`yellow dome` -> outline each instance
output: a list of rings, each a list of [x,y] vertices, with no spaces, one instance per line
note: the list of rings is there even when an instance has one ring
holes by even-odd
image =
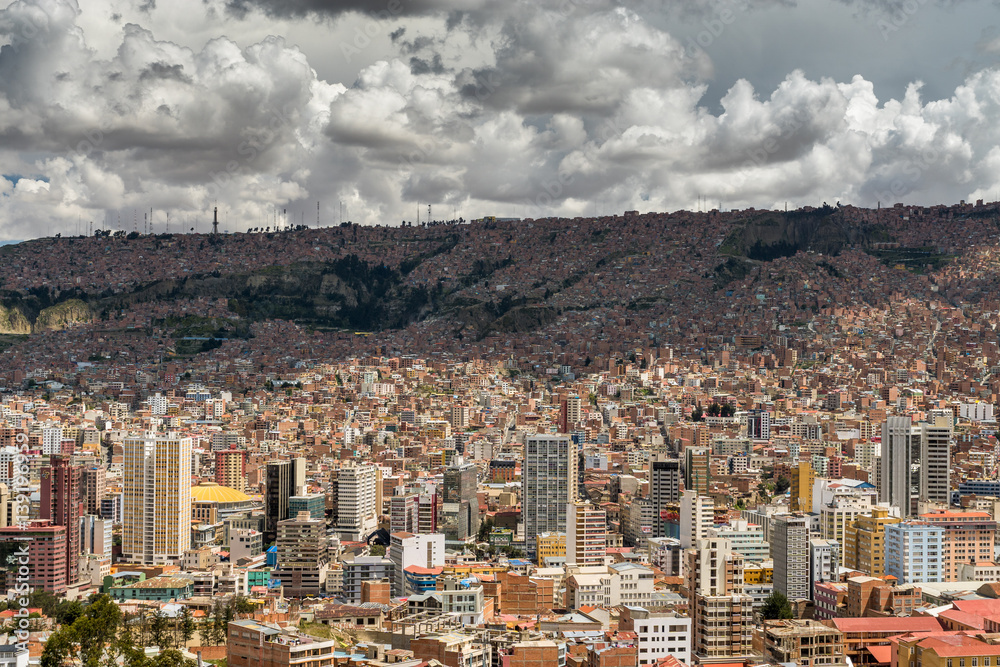
[[[192,499],[196,502],[238,503],[252,501],[250,497],[240,491],[211,482],[205,482],[191,488]]]

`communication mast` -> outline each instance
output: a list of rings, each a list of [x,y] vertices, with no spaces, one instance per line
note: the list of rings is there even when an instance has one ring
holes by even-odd
[[[218,208],[217,205],[214,209],[213,232],[212,230],[213,235],[218,235]]]

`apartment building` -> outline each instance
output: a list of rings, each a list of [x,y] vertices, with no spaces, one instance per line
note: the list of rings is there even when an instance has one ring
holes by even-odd
[[[899,583],[919,582],[943,582],[944,548],[945,528],[928,522],[912,520],[885,526],[885,574],[896,577]]]
[[[690,653],[692,637],[692,619],[673,611],[655,612],[639,606],[624,605],[621,615],[619,629],[626,632],[633,632],[637,635],[638,647],[638,666],[657,664],[662,659],[670,656],[683,663],[690,664]]]
[[[891,516],[887,507],[873,506],[870,513],[858,516],[853,523],[846,526],[844,530],[844,566],[850,569],[867,573],[874,577],[882,577],[885,573],[885,526],[902,522],[899,517]]]
[[[536,537],[545,532],[566,532],[567,522],[567,507],[577,498],[577,447],[569,436],[559,435],[531,435],[526,438],[522,475],[523,496],[522,511],[525,529],[525,539],[529,557],[535,558],[537,554]]]
[[[940,511],[919,515],[920,520],[944,528],[941,581],[960,581],[962,566],[971,562],[982,562],[994,560],[994,546],[997,524],[988,512],[961,512]]]
[[[150,565],[168,564],[179,561],[191,545],[191,489],[192,439],[172,433],[151,433],[127,437],[124,442],[124,484],[122,557],[125,561]]]
[[[603,564],[607,549],[607,516],[605,511],[589,503],[578,502],[567,504],[566,563],[570,565],[590,566]]]
[[[743,560],[741,555],[733,552],[728,542],[722,539],[699,540],[694,549],[685,550],[685,581],[694,628],[692,646],[693,659],[696,663],[735,661],[753,655],[753,599],[744,593]]]

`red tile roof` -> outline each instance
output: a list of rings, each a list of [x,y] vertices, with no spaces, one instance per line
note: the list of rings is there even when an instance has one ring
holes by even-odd
[[[973,613],[956,609],[950,609],[939,614],[938,617],[953,621],[957,623],[972,629],[984,630],[985,619],[980,615]]]
[[[830,620],[837,629],[843,632],[896,633],[943,630],[942,624],[935,618],[931,617],[867,617],[865,618],[837,618]]]
[[[865,648],[875,659],[879,663],[883,663],[887,664],[891,663],[892,646],[886,645],[879,646],[866,646]]]

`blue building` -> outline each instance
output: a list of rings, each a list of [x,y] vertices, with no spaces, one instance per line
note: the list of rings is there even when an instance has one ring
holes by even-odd
[[[290,518],[295,518],[299,512],[309,512],[311,519],[325,519],[325,495],[321,493],[315,493],[289,497],[288,501],[289,515]]]
[[[960,496],[965,495],[970,495],[1000,497],[1000,480],[969,480],[959,484],[958,492]]]
[[[405,590],[412,591],[414,595],[420,595],[426,593],[435,591],[437,580],[443,572],[443,567],[428,568],[415,565],[412,565],[404,569],[404,575],[406,582]]]
[[[885,574],[896,577],[898,583],[941,582],[943,578],[944,542],[945,528],[917,520],[894,524],[885,525]]]

